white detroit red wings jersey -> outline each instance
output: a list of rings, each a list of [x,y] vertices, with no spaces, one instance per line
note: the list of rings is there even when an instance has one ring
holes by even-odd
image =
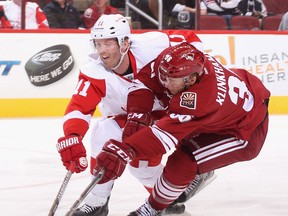
[[[137,105],[139,98],[134,95],[139,95],[139,91],[143,91],[143,98],[140,100],[145,100],[145,104],[150,102],[146,98],[152,98],[147,95],[153,93],[167,105],[169,111],[167,115],[156,122],[154,126],[146,128],[125,139],[127,143],[134,147],[136,152],[140,153],[140,157],[158,154],[162,154],[177,146],[180,141],[188,136],[192,137],[201,134],[209,133],[222,134],[229,134],[244,140],[248,140],[251,134],[255,129],[264,119],[267,114],[267,100],[271,93],[266,89],[262,83],[257,77],[242,69],[228,69],[218,63],[216,59],[209,55],[205,55],[205,62],[204,71],[200,78],[200,81],[191,86],[186,90],[173,96],[162,86],[158,78],[158,73],[157,66],[161,58],[144,67],[137,75],[139,86],[135,87],[135,94],[133,90],[129,94],[129,102],[128,107],[133,109],[133,104]]]
[[[31,2],[26,2],[26,13],[25,29],[34,29],[49,28],[48,23],[46,16],[37,3]],[[21,29],[21,6],[17,5],[12,1],[3,5],[4,11],[7,18],[10,22],[12,26],[13,29]]]
[[[126,106],[127,102],[128,88],[132,86],[131,80],[133,76],[129,77],[123,77],[116,74],[113,71],[105,69],[103,64],[97,53],[94,53],[91,60],[81,68],[77,87],[66,110],[64,118],[64,135],[77,134],[84,136],[89,127],[90,120],[94,113],[97,105],[104,117],[122,114],[126,114]],[[172,39],[168,37],[167,34],[159,32],[149,32],[141,34],[133,34],[131,38],[132,43],[128,54],[134,75],[143,67],[157,57],[165,48],[169,47],[171,42],[180,43],[178,42],[186,41],[190,42],[197,46],[201,47],[202,44],[200,40],[192,31],[186,32],[187,35],[176,35],[181,31],[171,31]],[[160,109],[160,105],[155,102],[154,109]]]

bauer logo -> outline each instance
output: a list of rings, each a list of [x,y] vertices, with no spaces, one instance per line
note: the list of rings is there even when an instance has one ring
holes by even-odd
[[[55,82],[59,80],[68,74],[72,70],[74,65],[74,60],[70,48],[66,45],[56,45],[45,49],[39,52],[30,58],[26,64],[25,69],[28,75],[30,81],[33,85],[38,86],[44,86]]]

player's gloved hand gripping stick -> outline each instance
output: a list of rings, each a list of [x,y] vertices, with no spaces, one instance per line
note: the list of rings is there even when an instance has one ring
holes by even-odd
[[[99,173],[104,168],[105,168],[105,172],[102,178],[99,182],[101,184],[108,182],[108,181],[116,179],[121,176],[125,169],[127,163],[131,161],[135,156],[135,153],[133,149],[129,146],[116,140],[110,139],[104,145],[101,152],[97,155],[96,160],[96,165],[94,168],[94,173]]]
[[[66,168],[68,170],[65,176],[61,186],[56,197],[50,210],[48,216],[54,216],[55,213],[59,205],[60,201],[69,182],[71,177],[74,172],[78,173],[83,171],[87,168],[88,164],[86,157],[86,151],[84,146],[82,142],[82,138],[80,136],[76,135],[69,135],[71,136],[67,136],[59,138],[56,146],[59,153],[61,157],[63,164]]]
[[[76,134],[70,134],[72,135],[65,136],[58,139],[58,142],[56,146],[59,153],[61,157],[62,162],[68,171],[71,164],[71,163],[75,163],[76,165],[74,171],[74,172],[79,173],[85,170],[88,166],[88,162],[86,158],[86,150],[82,142],[82,137]]]

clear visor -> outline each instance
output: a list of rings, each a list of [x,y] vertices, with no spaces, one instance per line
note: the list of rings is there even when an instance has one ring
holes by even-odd
[[[95,51],[96,50],[96,46],[95,41],[94,39],[90,39],[90,44],[93,50]]]
[[[116,44],[118,46],[119,46],[117,40],[117,38],[110,38],[106,39],[90,39],[90,43],[94,50],[94,51],[97,50],[101,49],[110,50],[114,48]]]
[[[158,75],[160,83],[166,88],[169,88],[181,85],[184,85],[185,81],[186,80],[187,80],[189,76],[182,77],[176,78],[169,77],[164,75],[164,74],[159,71]]]

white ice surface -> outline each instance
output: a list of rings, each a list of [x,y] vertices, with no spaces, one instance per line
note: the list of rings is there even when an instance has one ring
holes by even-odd
[[[62,183],[66,171],[61,164],[60,159],[55,147],[57,138],[62,136],[62,118],[33,118],[31,119],[0,119],[0,216],[47,216],[50,208]],[[216,171],[217,179],[187,203],[185,215],[198,216],[288,216],[288,116],[275,116],[270,116],[270,128],[266,142],[260,155],[252,161],[235,164]],[[124,216],[142,204],[147,196],[147,192],[126,170],[124,174],[117,182],[114,187],[109,206],[111,216]],[[64,216],[74,202],[90,182],[89,174],[86,170],[83,174],[73,174],[55,216]],[[88,145],[88,138],[83,141]]]

